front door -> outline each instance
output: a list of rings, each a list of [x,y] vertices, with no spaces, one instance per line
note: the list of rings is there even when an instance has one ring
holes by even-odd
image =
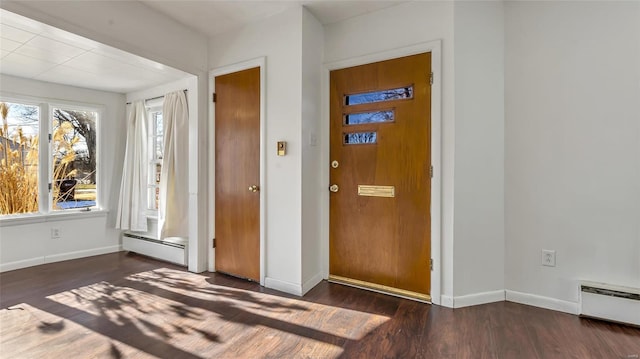
[[[431,53],[417,55],[332,71],[330,75],[330,191],[330,280],[371,288],[424,300],[430,300],[430,169]]]
[[[260,281],[260,196],[259,192],[260,166],[260,67],[215,77],[215,234],[215,267],[217,271],[256,281]]]

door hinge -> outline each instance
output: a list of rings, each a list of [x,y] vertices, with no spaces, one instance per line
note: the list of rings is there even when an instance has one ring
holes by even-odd
[[[216,241],[214,237],[212,240],[212,248],[216,248]]]
[[[430,262],[430,270],[433,271],[433,260],[431,257]]]
[[[49,132],[48,137],[49,142],[53,141],[52,140],[52,134],[50,133]]]
[[[212,96],[212,102],[213,102],[215,103],[217,99],[216,93],[213,93]]]
[[[48,190],[51,191],[52,189],[52,183],[48,183]]]
[[[433,166],[430,166],[429,172],[430,176],[430,178],[433,178]]]
[[[429,76],[429,81],[430,85],[433,85],[434,77],[434,75],[432,71]]]

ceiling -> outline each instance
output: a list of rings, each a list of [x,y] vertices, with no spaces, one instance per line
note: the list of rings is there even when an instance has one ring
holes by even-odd
[[[180,79],[189,75],[184,72],[53,27],[4,10],[0,8],[0,73],[37,80],[106,91],[125,93],[152,87]]]
[[[400,0],[282,0],[278,1],[266,0],[259,1],[235,0],[194,1],[190,0],[141,0],[144,4],[174,19],[182,24],[208,36],[214,36],[246,25],[274,15],[294,6],[304,5],[322,24],[329,24],[405,2]]]
[[[148,88],[174,81],[190,75],[187,73],[82,37],[7,11],[0,8],[0,73],[37,80],[113,92],[126,93]],[[213,36],[239,28],[274,15],[294,6],[305,5],[322,24],[329,24],[398,4],[406,1],[348,0],[290,0],[272,1],[216,0],[206,1],[176,0],[141,0],[145,5],[172,18],[182,24],[208,36]]]

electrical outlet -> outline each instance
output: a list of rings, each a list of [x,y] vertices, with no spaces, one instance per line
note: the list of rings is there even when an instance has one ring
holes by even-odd
[[[60,230],[61,229],[53,227],[55,228],[51,228],[51,239],[59,239],[60,237]]]
[[[542,265],[545,266],[555,267],[556,265],[556,254],[555,250],[547,250],[543,249],[542,252]]]

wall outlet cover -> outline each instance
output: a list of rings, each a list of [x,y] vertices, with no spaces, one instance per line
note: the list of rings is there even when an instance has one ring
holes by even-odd
[[[545,266],[555,267],[556,265],[556,251],[554,250],[549,250],[543,249],[542,252],[542,265]]]

